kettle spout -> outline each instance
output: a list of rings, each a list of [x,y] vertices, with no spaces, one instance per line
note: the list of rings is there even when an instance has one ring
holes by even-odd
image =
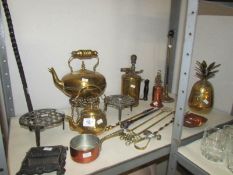
[[[54,83],[56,87],[62,91],[64,91],[64,82],[59,79],[53,67],[51,68],[49,68],[49,72],[52,74],[53,80]]]

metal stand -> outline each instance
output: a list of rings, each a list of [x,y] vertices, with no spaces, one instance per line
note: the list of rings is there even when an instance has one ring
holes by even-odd
[[[19,118],[19,124],[23,126],[28,127],[30,131],[33,130],[35,130],[36,143],[37,146],[40,146],[40,131],[43,129],[45,129],[53,127],[58,125],[61,123],[63,123],[63,130],[64,128],[64,122],[65,114],[57,112],[57,110],[55,109],[42,109],[38,110],[35,110],[27,113],[23,115]]]
[[[183,48],[182,61],[180,75],[178,94],[177,102],[176,107],[175,119],[173,128],[172,132],[171,149],[168,166],[168,170],[167,175],[171,175],[175,174],[176,170],[177,162],[177,158],[176,154],[179,146],[180,144],[180,140],[182,132],[183,121],[184,117],[185,108],[187,92],[188,83],[189,71],[191,63],[191,58],[193,46],[194,38],[195,27],[198,10],[198,0],[188,0],[186,20],[185,33],[184,44]]]
[[[105,97],[104,101],[105,107],[105,111],[107,110],[107,106],[109,105],[114,107],[118,109],[119,119],[119,121],[121,121],[122,111],[122,109],[129,107],[130,107],[131,112],[133,107],[133,106],[135,102],[134,98],[129,96],[119,95],[113,95]]]

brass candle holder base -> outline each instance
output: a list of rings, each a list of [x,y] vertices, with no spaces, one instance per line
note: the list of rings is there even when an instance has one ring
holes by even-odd
[[[170,97],[168,94],[168,89],[166,85],[164,87],[164,92],[162,97],[162,101],[166,103],[170,103],[174,102],[174,98]]]
[[[174,102],[174,99],[169,96],[168,94],[164,94],[164,97],[163,95],[162,101],[166,103],[170,103]]]

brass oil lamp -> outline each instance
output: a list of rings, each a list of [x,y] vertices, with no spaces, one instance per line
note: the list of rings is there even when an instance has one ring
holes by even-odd
[[[99,62],[98,52],[90,50],[79,50],[77,51],[73,51],[69,60],[68,61],[68,65],[70,69],[70,73],[64,75],[60,81],[53,67],[48,70],[52,75],[55,86],[70,98],[71,110],[71,116],[69,119],[69,124],[71,129],[77,131],[81,133],[87,133],[98,134],[105,130],[106,125],[107,127],[107,122],[105,113],[99,108],[99,97],[103,94],[106,87],[106,81],[104,76],[96,71],[96,67],[98,66]],[[84,60],[93,58],[97,58],[97,62],[94,66],[92,71],[85,68]],[[78,59],[82,61],[81,69],[77,71],[74,71],[71,63],[74,59]],[[81,112],[78,111],[82,108]]]

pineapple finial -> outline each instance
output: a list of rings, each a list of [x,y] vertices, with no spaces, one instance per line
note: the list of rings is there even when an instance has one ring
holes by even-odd
[[[196,61],[196,68],[195,66],[196,76],[200,79],[205,79],[207,80],[215,76],[215,74],[220,70],[216,70],[216,68],[217,68],[222,64],[217,64],[217,66],[215,62],[213,62],[208,66],[205,60],[203,60],[202,63],[198,61]]]

